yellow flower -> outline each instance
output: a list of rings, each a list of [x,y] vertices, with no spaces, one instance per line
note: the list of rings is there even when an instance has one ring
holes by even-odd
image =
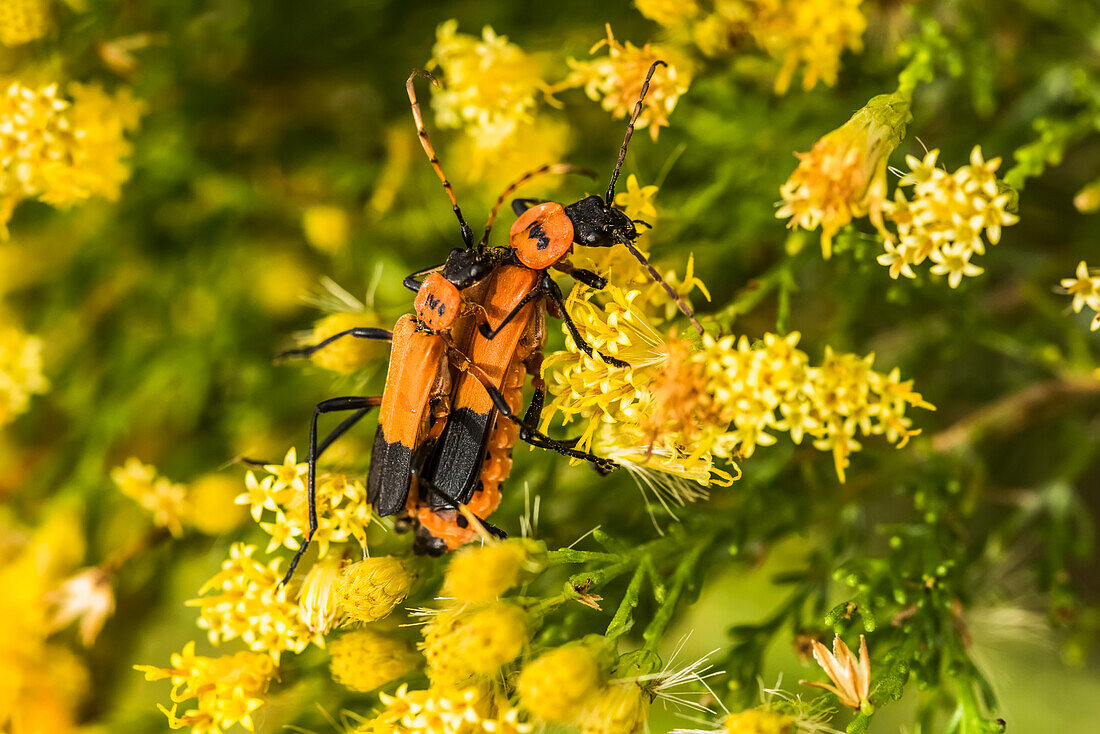
[[[498,146],[492,149],[469,144],[466,138],[455,139],[447,148],[447,169],[457,182],[476,187],[488,198],[495,197],[509,184],[523,174],[545,163],[564,159],[572,146],[573,131],[569,124],[547,115],[539,115],[533,122],[519,122],[511,136],[500,141]],[[562,185],[562,177],[548,176],[533,181],[524,187],[525,196],[547,195]]]
[[[349,236],[350,224],[349,218],[346,212],[338,207],[323,205],[317,205],[306,208],[302,215],[302,226],[307,241],[316,249],[331,255],[340,252],[347,244]]]
[[[163,477],[158,477],[155,467],[142,464],[136,457],[129,457],[122,467],[117,467],[111,471],[111,477],[122,493],[139,503],[145,509],[152,514],[154,525],[168,529],[176,537],[182,535],[184,518],[191,515],[186,498],[187,489],[184,485],[175,483]]]
[[[1073,200],[1074,205],[1077,210],[1082,213],[1093,213],[1100,210],[1100,181],[1094,181],[1083,188],[1076,194]]]
[[[532,725],[518,722],[518,711],[509,705],[507,698],[482,685],[459,687],[436,684],[426,690],[409,690],[407,685],[400,686],[393,696],[380,692],[379,698],[385,708],[378,716],[358,729],[356,734],[516,734],[527,734],[533,730]]]
[[[12,421],[17,416],[27,410],[31,395],[41,394],[47,391],[49,383],[42,373],[42,355],[43,343],[40,338],[28,334],[13,324],[0,324],[0,427]]]
[[[870,662],[865,637],[860,635],[860,654],[858,659],[841,639],[838,634],[834,640],[832,653],[822,644],[816,640],[812,640],[813,656],[831,680],[833,684],[825,684],[814,682],[800,681],[805,685],[821,688],[837,695],[841,704],[859,710],[869,709],[868,703],[870,680]]]
[[[189,600],[185,604],[200,608],[199,627],[206,630],[212,644],[239,638],[250,650],[268,654],[277,662],[283,651],[302,652],[312,641],[323,647],[323,638],[313,633],[301,618],[298,605],[287,600],[287,588],[281,584],[282,574],[278,569],[282,559],[274,559],[266,565],[252,558],[256,547],[237,542],[230,548],[230,558],[223,562],[221,571],[205,583],[199,590],[200,598]]]
[[[836,84],[842,53],[846,50],[862,51],[862,35],[866,27],[866,20],[860,8],[861,0],[756,0],[757,15],[750,26],[751,33],[759,46],[775,59],[782,60],[783,66],[775,81],[776,94],[786,94],[798,66],[804,66],[802,87],[806,90],[812,89],[820,80],[830,87]]]
[[[453,554],[447,569],[441,594],[460,603],[483,603],[495,600],[518,582],[521,573],[531,562],[531,548],[526,541],[513,539],[498,543],[467,547]]]
[[[382,619],[407,597],[416,578],[406,563],[392,556],[382,556],[363,560],[345,567],[336,583],[335,593],[338,614],[346,622],[368,623]]]
[[[1100,311],[1100,275],[1094,275],[1084,259],[1078,263],[1074,278],[1062,279],[1060,285],[1064,292],[1073,297],[1072,308],[1075,313],[1079,313],[1087,304],[1093,311]]]
[[[6,225],[18,201],[33,197],[54,206],[66,206],[91,197],[117,199],[123,182],[129,177],[129,169],[124,160],[132,150],[126,135],[137,128],[144,106],[123,89],[111,97],[96,85],[70,84],[71,103],[60,97],[57,83],[34,89],[12,81],[0,98],[0,128],[3,132],[3,141],[0,145],[0,234],[7,235]]]
[[[334,679],[352,691],[368,692],[408,674],[417,666],[418,656],[403,643],[391,637],[365,629],[347,632],[327,646],[331,657],[330,667]]]
[[[582,645],[569,645],[546,652],[525,666],[521,672],[516,685],[522,706],[539,720],[566,722],[573,719],[587,700],[591,698],[599,686],[600,669],[590,650]]]
[[[635,6],[641,14],[663,26],[672,26],[690,19],[694,17],[700,12],[700,8],[696,0],[635,0]]]
[[[640,730],[647,720],[650,704],[647,696],[637,683],[630,681],[611,681],[592,695],[588,700],[584,709],[574,722],[583,734],[632,734]]]
[[[262,697],[277,672],[274,661],[267,655],[245,652],[214,658],[194,655],[195,642],[189,642],[180,653],[171,655],[171,668],[161,668],[145,665],[135,665],[135,669],[145,674],[146,680],[153,681],[169,678],[172,683],[172,709],[157,706],[169,718],[169,726],[174,729],[189,727],[195,732],[219,732],[238,723],[249,730],[253,729],[252,715],[264,702]],[[194,708],[177,715],[178,703],[195,698]]]
[[[187,489],[186,518],[187,523],[206,535],[218,536],[229,532],[240,526],[248,516],[244,508],[233,503],[238,493],[238,481],[223,474],[208,474],[190,483]]]
[[[315,635],[325,635],[337,620],[338,613],[335,590],[340,574],[339,563],[326,559],[315,564],[306,574],[298,593],[299,608],[298,616]]]
[[[652,138],[656,141],[660,127],[668,125],[668,116],[673,111],[680,96],[688,90],[692,73],[684,60],[674,60],[670,50],[648,44],[640,48],[628,42],[624,45],[615,39],[609,23],[606,28],[608,37],[594,45],[589,53],[594,53],[604,46],[609,50],[606,57],[589,61],[568,60],[573,70],[565,84],[569,86],[583,86],[589,99],[601,102],[601,106],[616,118],[626,118],[631,115],[640,95],[647,74],[654,61],[665,61],[667,66],[656,69],[636,125],[639,129],[648,127]]]
[[[478,607],[441,611],[423,627],[423,641],[419,646],[427,660],[430,680],[437,683],[460,683],[472,677],[493,675],[503,666],[520,655],[529,638],[529,632],[525,613],[518,606],[502,602],[495,602]]]
[[[42,38],[50,28],[49,0],[4,0],[0,5],[0,44],[11,47],[21,45]]]
[[[910,171],[901,179],[893,201],[884,201],[885,218],[894,224],[897,235],[882,230],[886,237],[885,253],[878,257],[878,263],[889,267],[891,277],[916,277],[912,267],[929,259],[933,260],[932,273],[948,276],[949,285],[955,289],[964,277],[980,275],[984,270],[969,261],[974,254],[985,254],[985,240],[994,245],[1000,241],[1002,228],[1017,223],[1018,217],[1007,210],[1012,196],[1004,191],[995,174],[1001,159],[985,161],[978,145],[971,152],[970,163],[951,174],[936,166],[939,150],[930,151],[923,160],[912,156],[906,158]],[[901,187],[911,187],[913,198],[908,199]]]
[[[313,363],[325,369],[342,374],[351,374],[371,364],[376,364],[385,358],[389,350],[388,342],[346,336],[328,345],[314,353],[311,357]],[[303,342],[310,345],[318,344],[325,339],[347,330],[359,327],[377,327],[382,324],[376,315],[367,311],[355,313],[333,313],[323,318],[316,323],[312,332]]]
[[[434,91],[431,102],[439,127],[464,128],[477,146],[487,150],[494,150],[505,140],[512,136],[519,124],[532,122],[539,90],[545,88],[539,65],[506,37],[497,35],[490,26],[484,26],[481,37],[457,32],[458,21],[452,18],[438,26],[429,67],[438,67],[442,74],[442,88]]]
[[[726,734],[794,734],[794,719],[789,715],[775,711],[760,709],[750,709],[728,715],[724,722]]]
[[[78,620],[81,641],[86,646],[91,646],[107,619],[115,611],[115,599],[108,574],[98,567],[86,568],[62,582],[58,588],[44,595],[44,600],[56,607],[50,622],[50,627],[55,630],[61,629]]]
[[[788,226],[811,230],[821,226],[823,257],[830,258],[832,237],[855,217],[869,215],[878,229],[883,227],[882,214],[886,197],[886,171],[889,157],[903,138],[910,113],[909,103],[898,94],[874,97],[844,125],[821,138],[808,153],[796,154],[800,161],[796,170],[780,190],[784,204],[776,213],[776,218],[790,218]]]
[[[640,186],[635,175],[630,173],[627,180],[627,191],[618,193],[615,198],[615,204],[626,212],[627,218],[644,220],[651,224],[655,224],[657,216],[657,211],[652,201],[658,191],[658,187],[654,185]]]

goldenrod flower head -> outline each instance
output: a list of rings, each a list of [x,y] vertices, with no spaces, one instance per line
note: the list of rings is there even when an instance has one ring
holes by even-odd
[[[519,722],[519,712],[509,705],[507,698],[492,691],[486,684],[463,687],[435,684],[427,690],[409,690],[407,685],[400,686],[393,696],[380,692],[379,699],[386,708],[373,720],[358,729],[358,734],[481,734],[527,734],[534,729],[531,725]]]
[[[587,700],[584,708],[574,722],[583,734],[632,734],[640,730],[647,720],[650,706],[650,698],[635,681],[611,681],[599,689]]]
[[[472,677],[493,675],[503,666],[519,656],[527,642],[530,634],[525,613],[520,607],[504,602],[494,602],[481,606],[441,611],[423,627],[423,640],[419,646],[427,660],[430,680],[437,683],[460,683]]]
[[[794,719],[789,715],[775,711],[764,709],[749,709],[744,711],[731,714],[724,721],[725,730],[726,734],[792,734],[794,730]]]
[[[352,691],[368,692],[408,674],[417,667],[419,657],[404,643],[392,637],[364,629],[349,632],[330,642],[328,648],[331,658],[330,667],[334,679]]]
[[[657,213],[653,200],[658,191],[658,187],[654,185],[641,186],[638,181],[636,175],[630,174],[627,179],[627,190],[619,192],[615,198],[615,205],[622,209],[628,218],[633,220],[638,219],[645,221],[652,225],[656,223]]]
[[[336,586],[341,574],[339,563],[330,559],[323,559],[317,563],[307,572],[298,592],[299,617],[314,634],[319,635],[327,634],[337,620],[338,614],[336,599]]]
[[[296,450],[292,447],[288,451],[282,464],[265,465],[264,470],[270,475],[259,480],[251,470],[245,476],[245,492],[237,496],[236,503],[250,506],[253,519],[271,536],[266,552],[270,553],[281,546],[295,551],[308,531],[308,498],[306,488],[308,462],[297,462]],[[347,479],[346,475],[324,472],[317,477],[316,496],[318,528],[313,538],[321,559],[328,554],[331,543],[343,543],[353,539],[365,550],[366,544],[366,529],[373,517],[363,481]],[[266,513],[274,514],[272,521],[262,521]]]
[[[451,555],[444,580],[442,595],[459,603],[483,603],[495,600],[518,583],[521,573],[531,562],[532,548],[526,540],[513,539],[502,542],[486,544],[481,546],[469,546]]]
[[[342,374],[351,374],[367,366],[385,359],[389,347],[386,342],[346,336],[328,345],[314,353],[310,358],[313,363],[325,369]],[[305,342],[312,345],[341,332],[358,327],[378,327],[381,323],[378,317],[372,312],[365,311],[356,313],[333,313],[316,322],[313,330]]]
[[[246,519],[248,514],[245,508],[234,503],[239,491],[239,481],[225,474],[216,473],[203,476],[188,485],[186,493],[186,523],[204,534],[215,536],[225,534],[239,527]]]
[[[532,122],[537,93],[545,87],[538,64],[520,48],[495,32],[491,27],[485,26],[480,37],[457,32],[458,21],[452,18],[438,26],[429,66],[439,68],[442,73],[442,89],[434,90],[431,102],[439,127],[465,128],[477,146],[489,150],[497,148],[501,142],[512,135],[519,124]]]
[[[154,525],[168,529],[174,537],[182,535],[183,519],[191,514],[186,499],[187,488],[181,484],[174,483],[166,478],[158,476],[155,468],[144,464],[135,457],[130,457],[123,465],[112,470],[111,477],[122,493],[139,503],[143,508],[152,514]]]
[[[648,127],[652,138],[657,139],[660,127],[668,125],[668,116],[673,111],[680,96],[686,92],[691,82],[691,71],[686,61],[670,53],[668,49],[646,44],[640,48],[628,42],[624,45],[614,38],[609,23],[606,27],[607,38],[597,43],[589,52],[593,53],[606,46],[609,54],[605,57],[588,61],[568,60],[573,71],[565,82],[569,86],[583,86],[588,97],[597,102],[615,118],[628,118],[633,112],[649,69],[656,60],[666,61],[667,66],[658,68],[651,79],[650,87],[636,125],[639,129]]]
[[[0,44],[11,47],[18,46],[42,38],[50,28],[49,0],[4,0],[0,5]]]
[[[12,323],[0,324],[0,427],[12,421],[17,416],[27,410],[31,396],[44,393],[49,387],[49,383],[42,373],[42,357],[43,341],[38,337],[28,334]]]
[[[302,215],[302,225],[305,236],[310,245],[320,251],[331,255],[341,252],[348,243],[350,228],[350,222],[347,212],[338,207],[326,205],[316,205],[307,208]]]
[[[882,214],[887,190],[886,177],[888,158],[903,138],[910,115],[910,103],[899,94],[875,96],[845,124],[818,140],[808,153],[796,154],[800,164],[780,190],[784,203],[776,213],[777,218],[790,219],[788,226],[811,230],[822,228],[821,244],[824,258],[830,257],[832,237],[855,218],[869,214],[878,228],[882,229]]]
[[[313,633],[301,618],[298,605],[287,599],[288,589],[281,584],[280,559],[273,559],[266,565],[253,558],[255,546],[236,543],[230,548],[230,558],[223,562],[222,569],[199,589],[200,598],[189,600],[185,604],[200,608],[199,627],[206,630],[212,644],[239,638],[252,651],[266,653],[277,661],[283,651],[300,652],[312,641],[323,647],[323,638]]]
[[[870,662],[865,637],[860,635],[860,653],[858,659],[840,637],[835,635],[832,653],[822,644],[816,640],[812,641],[814,658],[832,681],[832,684],[802,681],[803,684],[824,689],[837,695],[842,705],[859,710],[865,707],[868,701],[870,682]]]
[[[189,642],[180,653],[171,655],[171,667],[167,668],[136,664],[135,669],[144,673],[146,680],[153,681],[169,678],[172,683],[172,709],[157,706],[169,718],[169,726],[174,729],[189,727],[195,732],[217,733],[238,723],[249,730],[253,729],[252,713],[264,703],[262,696],[277,673],[275,662],[268,655],[246,652],[214,658],[194,655],[195,642]],[[177,716],[178,704],[192,698],[196,699],[193,707]]]
[[[574,131],[567,122],[545,115],[540,115],[531,122],[518,122],[512,134],[492,149],[470,144],[466,137],[459,137],[447,146],[446,167],[455,182],[477,187],[486,198],[497,196],[506,186],[523,174],[549,161],[564,160],[572,146]],[[557,176],[537,178],[523,188],[530,195],[548,194],[561,184],[562,178]]]
[[[663,26],[672,26],[695,17],[701,11],[697,0],[635,0],[634,5],[641,14]]]
[[[1072,308],[1075,313],[1079,313],[1086,305],[1092,310],[1098,312],[1091,325],[1092,330],[1100,329],[1100,273],[1089,268],[1085,260],[1078,263],[1074,278],[1062,279],[1060,284],[1063,293],[1073,296]]]
[[[749,28],[757,43],[775,59],[782,60],[783,66],[775,81],[776,94],[786,94],[797,69],[803,65],[802,85],[805,90],[812,89],[820,80],[830,87],[836,84],[841,56],[845,50],[862,51],[862,35],[866,27],[866,20],[860,8],[861,0],[756,0],[757,14]]]
[[[600,668],[590,649],[584,645],[574,644],[550,650],[524,666],[517,681],[517,689],[522,707],[543,722],[566,722],[574,719],[582,707],[593,695],[599,686]]]
[[[54,630],[62,629],[78,619],[81,642],[86,646],[91,646],[107,619],[115,612],[115,598],[108,574],[98,567],[91,567],[81,571],[62,582],[58,588],[44,595],[44,600],[55,607],[49,625]]]
[[[337,611],[345,622],[366,623],[376,621],[388,616],[395,607],[406,599],[416,578],[409,566],[400,559],[390,556],[381,556],[367,559],[348,565],[342,572],[336,584]]]
[[[980,275],[984,270],[970,262],[972,255],[985,253],[985,240],[994,245],[1000,241],[1002,228],[1017,223],[1018,217],[1007,210],[1012,198],[1010,193],[1004,193],[995,173],[1001,162],[999,158],[985,162],[979,145],[971,151],[969,164],[950,174],[936,166],[939,150],[930,151],[923,160],[912,156],[905,158],[911,171],[901,178],[893,201],[884,202],[885,216],[896,226],[897,236],[887,232],[886,252],[878,257],[878,262],[889,267],[891,277],[915,277],[912,267],[929,259],[933,260],[932,273],[948,276],[949,285],[955,289],[964,277]],[[908,199],[901,187],[912,187],[913,199]]]
[[[57,83],[34,89],[12,81],[0,98],[0,187],[0,232],[6,236],[6,225],[16,204],[22,199],[35,198],[54,206],[66,206],[91,197],[117,200],[122,183],[129,177],[129,167],[122,161],[130,155],[131,145],[125,136],[137,128],[144,107],[125,89],[112,96],[96,85],[70,84],[71,103],[61,98]]]

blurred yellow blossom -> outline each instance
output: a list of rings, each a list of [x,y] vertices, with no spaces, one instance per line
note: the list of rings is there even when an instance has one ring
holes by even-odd
[[[832,653],[816,639],[812,641],[813,656],[831,680],[831,684],[803,681],[803,684],[827,690],[835,694],[842,705],[859,710],[863,709],[868,703],[870,683],[870,659],[864,634],[860,636],[860,653],[858,659],[840,637],[835,635]]]
[[[230,558],[223,562],[221,570],[199,589],[200,598],[189,600],[185,604],[200,608],[199,627],[206,630],[212,644],[240,638],[251,651],[269,654],[277,663],[283,651],[300,652],[312,642],[323,647],[323,638],[312,631],[301,617],[298,605],[288,600],[288,588],[280,583],[283,576],[278,569],[282,559],[274,559],[265,564],[253,558],[255,546],[236,543],[230,548]]]
[[[239,481],[224,474],[207,474],[189,483],[187,490],[186,519],[188,524],[205,534],[215,536],[227,533],[238,527],[246,520],[248,512],[234,501],[239,492]]]
[[[427,661],[429,677],[435,683],[460,683],[476,676],[492,676],[503,666],[520,655],[529,638],[529,632],[525,613],[519,606],[505,602],[493,602],[479,607],[444,610],[433,616],[423,629],[423,642],[419,645]]]
[[[802,87],[807,90],[812,89],[820,80],[830,87],[836,84],[841,56],[845,50],[862,51],[862,35],[866,27],[866,20],[860,7],[862,0],[757,0],[759,14],[750,28],[757,43],[773,57],[784,63],[775,83],[775,89],[778,94],[786,93],[797,70],[802,65]]]
[[[456,139],[447,147],[447,166],[458,182],[477,187],[488,197],[494,197],[519,176],[544,164],[563,159],[572,146],[573,130],[569,124],[549,115],[539,115],[534,121],[517,124],[513,134],[500,142],[496,148],[491,149],[469,144],[462,138]],[[524,186],[525,195],[548,193],[561,185],[561,177],[544,177]]]
[[[115,612],[115,598],[108,573],[97,567],[85,569],[65,580],[54,590],[44,595],[43,599],[55,608],[49,624],[55,630],[64,628],[74,621],[79,620],[79,632],[82,643],[86,646],[91,646],[108,618]]]
[[[585,645],[575,644],[556,648],[544,653],[524,666],[517,681],[517,689],[523,708],[540,720],[546,722],[570,722],[596,691],[600,682],[600,668],[591,651]]]
[[[724,722],[724,731],[728,734],[794,734],[795,719],[791,716],[777,711],[762,709],[749,709],[744,711],[733,713],[727,716]]]
[[[274,661],[267,655],[245,652],[214,658],[194,655],[195,642],[188,642],[180,653],[172,654],[170,668],[141,665],[133,666],[150,681],[171,679],[173,708],[158,707],[167,716],[171,729],[190,728],[194,732],[217,734],[238,723],[248,730],[253,730],[252,714],[264,703],[262,698],[272,680],[278,672]],[[194,698],[193,708],[177,716],[178,703]]]
[[[164,477],[159,476],[155,467],[144,464],[135,457],[129,457],[123,465],[112,470],[110,475],[112,480],[123,494],[138,502],[144,509],[151,513],[154,524],[158,527],[166,528],[174,536],[182,536],[184,519],[191,515],[186,497],[187,489],[185,485],[176,483]]]
[[[1089,268],[1086,261],[1082,260],[1078,265],[1074,277],[1060,280],[1062,292],[1073,297],[1072,308],[1075,313],[1079,313],[1086,306],[1097,314],[1092,321],[1090,327],[1093,331],[1100,329],[1100,274]]]
[[[330,668],[334,679],[349,689],[362,692],[370,692],[411,672],[417,665],[419,658],[405,643],[388,634],[383,634],[366,629],[360,629],[346,633],[328,644],[328,648],[331,658]]]
[[[1003,190],[995,174],[1001,163],[999,158],[985,162],[979,145],[971,151],[970,163],[951,174],[936,166],[939,150],[930,151],[923,160],[912,156],[905,157],[910,170],[900,181],[893,200],[884,202],[885,218],[894,224],[898,235],[886,232],[886,252],[878,257],[878,263],[889,267],[891,277],[916,277],[912,267],[929,259],[933,260],[932,273],[947,276],[950,287],[957,288],[964,276],[972,277],[982,273],[983,269],[969,262],[972,256],[985,254],[985,240],[994,245],[1000,241],[1002,228],[1016,223],[1019,217],[1008,211],[1011,195]],[[901,187],[912,187],[913,199],[908,199]]]
[[[879,230],[883,228],[882,214],[887,193],[886,171],[889,157],[903,138],[910,116],[910,105],[900,94],[875,96],[844,125],[819,139],[809,152],[797,154],[799,165],[780,191],[784,203],[776,213],[777,218],[790,219],[788,226],[811,230],[822,228],[821,246],[824,258],[830,258],[833,236],[856,217],[868,215]]]
[[[495,600],[518,582],[521,573],[530,562],[530,549],[526,541],[519,539],[512,539],[505,542],[466,547],[452,554],[446,573],[442,590],[442,595],[461,603],[482,603]]]
[[[307,208],[302,215],[302,226],[307,241],[316,249],[331,255],[339,252],[347,245],[350,229],[350,221],[347,213],[342,208],[325,205],[316,205]]]
[[[518,125],[532,122],[539,91],[545,88],[538,63],[504,36],[497,35],[491,27],[485,26],[480,37],[457,32],[458,21],[452,18],[438,26],[429,66],[441,70],[443,88],[433,91],[432,104],[438,126],[446,128],[463,128],[479,148],[493,150],[514,134]]]
[[[639,129],[648,127],[652,139],[657,140],[660,127],[669,125],[668,116],[674,110],[679,97],[687,91],[691,81],[691,70],[688,63],[664,48],[647,43],[640,48],[628,42],[624,45],[614,38],[609,23],[606,27],[607,38],[599,42],[589,51],[593,53],[606,46],[609,54],[605,57],[588,61],[568,60],[572,71],[565,83],[569,86],[583,86],[586,94],[591,99],[598,102],[616,118],[628,118],[636,105],[649,69],[655,61],[664,61],[666,65],[656,69],[636,125]]]
[[[695,17],[701,10],[696,0],[635,0],[634,4],[642,15],[664,26],[670,26]]]
[[[1089,214],[1100,210],[1100,181],[1094,181],[1081,189],[1075,196],[1073,200],[1074,206],[1079,212]]]
[[[371,364],[384,361],[389,351],[389,342],[346,336],[313,353],[310,358],[313,363],[325,369],[342,374],[350,374],[362,369]],[[304,344],[315,345],[330,337],[353,328],[362,327],[379,327],[382,323],[376,314],[366,310],[359,312],[342,312],[330,314],[317,321],[312,332],[303,340]]]
[[[28,409],[30,396],[45,393],[50,384],[42,374],[42,356],[43,342],[39,337],[28,334],[11,322],[0,324],[0,426],[6,425]]]
[[[640,730],[647,721],[650,705],[649,697],[636,682],[629,680],[612,680],[591,696],[575,722],[582,734],[632,734]]]
[[[0,44],[11,47],[21,45],[41,38],[51,29],[49,0],[4,0],[0,5]]]
[[[0,131],[3,135],[0,151],[0,234],[7,235],[6,225],[18,201],[29,198],[39,199],[54,206],[66,206],[91,197],[117,200],[122,183],[129,177],[129,167],[123,160],[130,155],[131,145],[125,135],[137,129],[144,106],[124,88],[112,96],[96,85],[70,84],[71,103],[61,96],[57,84],[34,88],[12,81],[0,97]]]

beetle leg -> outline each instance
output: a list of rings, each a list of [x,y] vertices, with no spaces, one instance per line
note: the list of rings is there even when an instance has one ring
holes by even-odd
[[[407,289],[413,292],[418,292],[424,277],[432,273],[441,271],[445,265],[441,264],[433,267],[417,271],[406,276],[403,281],[403,286]]]
[[[536,288],[524,295],[517,304],[494,329],[490,327],[487,321],[482,322],[478,324],[478,331],[484,337],[491,340],[512,320],[532,301],[541,296],[543,292],[541,288]]]
[[[363,339],[385,341],[392,341],[392,332],[384,329],[369,327],[357,327],[334,334],[315,345],[288,350],[276,355],[275,360],[281,360],[293,357],[308,357],[321,349],[338,340],[349,336]]]
[[[590,357],[594,356],[595,351],[584,339],[568,313],[563,295],[559,287],[553,279],[547,274],[543,278],[542,284],[545,291],[561,311],[563,321],[570,333],[578,349]],[[603,361],[615,367],[630,368],[629,363],[599,352]]]
[[[358,412],[344,421],[321,443],[321,447],[326,448],[371,409],[381,405],[381,397],[350,396],[327,399],[317,404],[311,421],[309,439],[307,492],[309,531],[297,550],[281,583],[284,585],[289,582],[301,558],[307,549],[318,527],[316,507],[316,465],[320,452],[317,437],[317,420],[322,413],[356,411]]]

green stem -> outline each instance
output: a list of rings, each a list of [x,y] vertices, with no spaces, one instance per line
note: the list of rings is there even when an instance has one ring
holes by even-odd
[[[644,649],[655,653],[661,638],[672,619],[678,602],[689,582],[694,581],[694,569],[704,551],[713,542],[714,534],[710,533],[700,540],[683,555],[671,578],[671,584],[665,599],[642,635],[645,642]]]

